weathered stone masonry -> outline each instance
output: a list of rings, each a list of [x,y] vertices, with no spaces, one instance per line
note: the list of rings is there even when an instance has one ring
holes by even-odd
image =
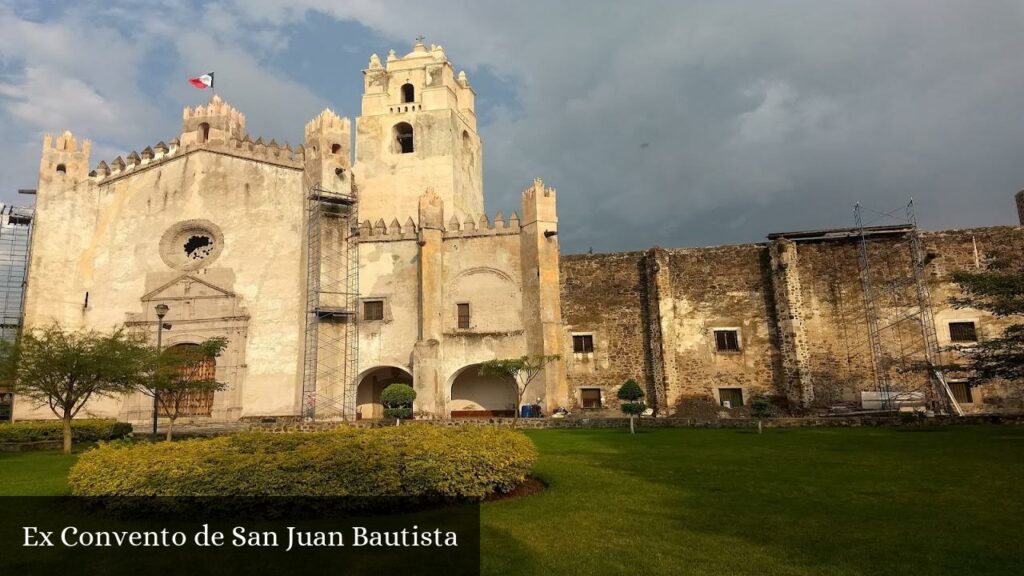
[[[600,388],[607,415],[616,409],[615,390],[628,378],[644,384],[650,405],[660,415],[684,413],[695,400],[717,406],[722,390],[741,390],[745,405],[755,395],[773,396],[794,406],[823,407],[842,402],[856,403],[860,391],[874,390],[856,237],[845,233],[826,238],[790,240],[786,234],[774,234],[768,243],[689,249],[653,249],[644,253],[573,255],[562,258],[562,310],[568,338],[573,334],[594,334],[594,354],[572,353],[567,362],[568,380],[578,407],[582,388]],[[930,258],[925,270],[941,349],[950,347],[949,322],[975,321],[980,338],[996,336],[1009,321],[977,311],[951,308],[948,300],[957,290],[949,277],[954,270],[982,268],[994,253],[1024,255],[1024,230],[1017,226],[921,233],[922,243]],[[880,282],[910,274],[910,264],[898,237],[875,239],[870,248]],[[1002,382],[973,391],[974,401],[963,406],[969,411],[1015,410],[1022,406],[1019,389]],[[716,350],[715,330],[737,330],[739,351]],[[945,351],[941,362],[957,362],[957,352]],[[909,330],[898,336],[909,342],[918,335]],[[900,308],[882,310],[889,318],[899,316]]]
[[[156,340],[158,303],[171,306],[162,342],[166,347],[193,345],[212,336],[227,336],[230,346],[217,362],[216,375],[229,386],[213,396],[198,421],[299,417],[304,397],[307,302],[312,256],[306,203],[312,189],[357,197],[359,223],[339,217],[322,226],[318,252],[338,253],[353,237],[357,264],[320,261],[322,276],[342,277],[358,264],[358,288],[322,292],[319,304],[331,309],[358,299],[345,317],[358,318],[356,358],[347,355],[354,347],[317,353],[318,366],[355,366],[353,376],[316,383],[317,402],[346,418],[373,419],[382,416],[380,393],[391,382],[411,383],[419,393],[414,408],[420,418],[505,417],[520,407],[508,382],[479,374],[482,362],[531,354],[561,355],[526,392],[523,404],[540,403],[548,413],[561,406],[580,409],[586,399],[588,416],[618,415],[615,392],[627,378],[641,382],[657,415],[701,418],[765,395],[794,406],[819,407],[856,402],[858,392],[874,388],[856,238],[846,230],[811,238],[805,233],[772,234],[766,243],[592,255],[559,255],[559,225],[585,225],[558,221],[556,191],[538,179],[522,193],[519,205],[490,217],[483,212],[482,143],[476,127],[475,92],[464,71],[457,73],[441,46],[418,43],[408,55],[371,56],[363,75],[362,114],[353,122],[326,109],[306,125],[303,144],[293,147],[247,134],[244,115],[218,97],[183,111],[181,132],[173,139],[89,168],[90,143],[67,132],[43,141],[24,319],[27,329],[58,322],[68,328],[106,330],[122,325]],[[950,324],[973,323],[980,339],[996,336],[1010,321],[947,305],[956,290],[949,277],[957,269],[982,269],[997,251],[1024,259],[1024,229],[1004,227],[922,233],[927,278],[941,347],[951,345]],[[870,250],[881,283],[908,276],[911,264],[890,232],[880,231]],[[139,394],[91,401],[85,414],[148,421],[153,403]],[[973,393],[969,410],[1010,410],[1024,405],[1019,388],[995,383]],[[48,410],[15,399],[15,418],[50,417]],[[906,311],[906,302],[893,302],[881,312],[892,320]],[[1016,199],[1024,223],[1024,191]],[[340,323],[323,331],[337,336]]]
[[[803,321],[804,307],[800,282],[797,249],[795,243],[786,239],[772,240],[769,246],[776,319],[778,328],[778,338],[782,363],[782,391],[790,402],[799,405],[809,405],[813,399],[812,377],[809,368],[809,355],[806,332]]]

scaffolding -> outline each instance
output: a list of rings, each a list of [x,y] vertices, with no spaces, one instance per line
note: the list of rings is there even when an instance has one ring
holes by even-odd
[[[32,223],[33,211],[32,207],[17,207],[0,204],[0,339],[13,340],[21,327],[22,321]]]
[[[358,305],[358,206],[355,195],[330,191],[314,185],[306,197],[307,231],[307,280],[305,349],[302,400],[302,415],[305,420],[326,419],[351,419],[355,413],[355,382],[358,359],[357,309]]]
[[[931,300],[924,269],[935,256],[923,251],[912,198],[907,204],[885,213],[865,208],[858,203],[855,207],[855,218],[859,247],[858,263],[864,298],[864,308],[873,378],[883,410],[897,410],[901,405],[930,400],[939,410],[958,415],[964,415],[939,368],[939,349]],[[875,216],[871,222],[864,223],[865,211]],[[885,226],[872,226],[879,221],[886,222]]]

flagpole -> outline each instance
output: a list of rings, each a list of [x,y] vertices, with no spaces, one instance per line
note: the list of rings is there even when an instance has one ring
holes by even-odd
[[[212,90],[214,94],[216,94],[215,87],[215,73],[211,71],[210,75],[211,79],[211,90]]]

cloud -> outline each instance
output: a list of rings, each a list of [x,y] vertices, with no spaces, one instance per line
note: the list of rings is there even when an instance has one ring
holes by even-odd
[[[290,80],[263,60],[288,45],[280,29],[252,27],[215,4],[206,7],[198,19],[199,6],[145,4],[145,10],[96,2],[77,4],[53,14],[23,13],[0,4],[0,154],[17,162],[17,168],[0,175],[0,199],[8,202],[21,200],[10,195],[15,188],[33,187],[43,132],[57,133],[70,128],[77,136],[94,139],[92,164],[178,136],[182,106],[203,103],[209,94],[199,94],[184,82],[187,77],[213,69],[231,70],[231,84],[225,97],[241,109],[255,111],[249,130],[298,143],[305,122],[328,103],[310,88]]]
[[[613,250],[755,241],[776,230],[851,225],[854,202],[887,209],[914,196],[925,227],[1012,224],[1012,193],[1024,185],[1024,133],[1016,122],[1024,81],[1018,62],[1024,41],[1019,29],[1024,7],[1010,3],[967,4],[951,0],[850,2],[706,0],[701,2],[515,2],[427,3],[419,1],[249,0],[138,10],[94,4],[146,33],[111,32],[83,15],[80,28],[70,18],[47,23],[61,28],[41,41],[45,64],[28,55],[19,81],[0,79],[9,95],[0,95],[7,118],[24,125],[35,115],[59,112],[28,109],[29,70],[48,83],[66,73],[70,89],[83,96],[82,110],[59,111],[73,121],[103,107],[96,95],[132,114],[168,114],[193,95],[167,84],[159,87],[169,94],[157,112],[131,108],[133,88],[147,64],[124,54],[172,54],[168,66],[177,73],[206,71],[209,61],[232,69],[239,95],[227,98],[245,111],[252,128],[274,135],[294,133],[329,97],[316,81],[300,84],[268,63],[300,42],[310,19],[360,23],[404,52],[419,33],[443,45],[457,66],[469,69],[471,81],[487,74],[500,77],[511,94],[480,95],[479,103],[492,102],[483,125],[485,184],[490,212],[517,207],[519,193],[537,175],[559,189],[561,238],[566,251]],[[99,88],[96,76],[110,67],[84,63],[68,46],[98,50],[127,76],[117,95]],[[343,75],[358,84],[358,70],[324,68],[323,76]],[[0,52],[8,59],[9,46],[0,42]]]

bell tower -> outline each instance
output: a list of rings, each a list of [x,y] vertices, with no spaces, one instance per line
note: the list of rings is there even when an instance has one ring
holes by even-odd
[[[464,72],[456,74],[440,45],[425,46],[419,38],[412,52],[400,58],[392,50],[383,64],[375,53],[364,72],[364,90],[361,115],[357,120],[355,173],[360,181],[360,218],[369,221],[416,218],[421,194],[432,188],[443,202],[446,211],[461,219],[467,216],[478,217],[483,214],[482,157],[475,113],[475,93]]]

